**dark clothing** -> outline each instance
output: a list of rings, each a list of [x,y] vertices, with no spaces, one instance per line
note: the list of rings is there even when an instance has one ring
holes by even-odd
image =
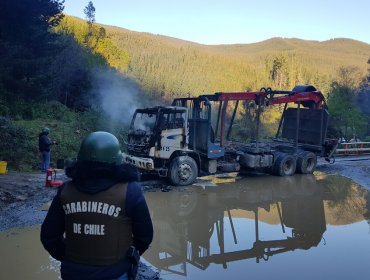
[[[39,138],[39,151],[42,152],[47,151],[45,152],[50,152],[50,147],[52,144],[52,143],[48,137],[48,135],[44,133],[40,133]]]
[[[150,216],[144,196],[139,185],[133,181],[138,180],[138,174],[134,167],[124,164],[120,166],[90,162],[90,163],[82,162],[66,169],[66,173],[72,180],[73,183],[79,191],[92,197],[120,183],[127,183],[126,200],[123,206],[125,215],[131,219],[132,235],[132,240],[133,244],[142,255],[150,244],[153,237],[153,228]],[[66,243],[69,241],[64,239],[63,235],[66,230],[66,225],[65,221],[66,215],[61,202],[61,192],[65,186],[62,186],[53,200],[47,215],[41,227],[41,242],[52,257],[62,262],[61,269],[62,279],[114,279],[127,272],[129,265],[128,261],[125,259],[109,265],[85,264],[69,261],[66,256]]]
[[[62,279],[75,280],[103,280],[101,279],[108,280],[113,280],[117,278],[127,272],[129,268],[129,263],[126,261],[122,261],[110,266],[101,266],[83,265],[66,261],[62,261],[61,266],[61,275]]]
[[[41,154],[41,163],[40,168],[42,172],[46,172],[50,165],[50,146],[54,143],[48,138],[48,134],[43,132],[39,134],[39,150]]]
[[[108,265],[116,263],[121,260],[125,259],[127,250],[133,245],[131,219],[126,215],[124,210],[128,183],[117,184],[108,189],[93,195],[81,192],[77,190],[72,182],[65,184],[60,196],[63,209],[65,213],[65,234],[66,238],[65,251],[65,259],[77,263],[97,265]]]

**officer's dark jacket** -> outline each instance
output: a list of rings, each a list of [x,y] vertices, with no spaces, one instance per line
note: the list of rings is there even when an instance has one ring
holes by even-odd
[[[91,162],[89,163],[83,162],[66,169],[66,174],[73,180],[64,184],[55,196],[41,228],[41,242],[52,257],[61,261],[61,274],[63,279],[114,279],[126,272],[129,264],[125,257],[126,249],[132,242],[142,255],[150,244],[153,237],[153,227],[148,209],[140,187],[136,182],[138,178],[136,169],[128,165],[122,165],[118,166]],[[115,245],[124,251],[103,250],[102,243],[90,244],[94,242],[79,243],[77,238],[73,239],[70,226],[74,227],[74,232],[101,234],[109,228],[116,227],[115,233],[110,237],[112,242],[125,240],[121,245]],[[82,211],[90,211],[91,215],[97,214],[97,220],[86,225]],[[98,226],[102,224],[100,219],[104,219],[105,228]],[[113,248],[113,244],[107,241],[107,247]],[[77,250],[73,249],[77,243],[81,247]],[[119,223],[114,217],[114,215],[124,223]],[[72,205],[72,196],[77,196]],[[93,200],[101,204],[92,205]],[[67,241],[63,236],[66,231]],[[74,219],[65,218],[69,215]],[[122,234],[121,237],[114,234]],[[90,254],[97,254],[95,257]]]
[[[47,134],[44,133],[40,133],[39,136],[39,151],[41,152],[45,151],[48,152],[50,151],[50,147],[52,143],[48,137]]]

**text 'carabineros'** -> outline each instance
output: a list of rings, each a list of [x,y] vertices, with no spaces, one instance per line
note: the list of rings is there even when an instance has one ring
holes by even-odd
[[[63,204],[62,206],[64,210],[66,215],[70,214],[79,213],[98,213],[107,215],[115,217],[119,217],[118,216],[121,210],[121,207],[116,207],[118,206],[107,204],[107,203],[92,201],[76,201],[78,202],[74,202]]]

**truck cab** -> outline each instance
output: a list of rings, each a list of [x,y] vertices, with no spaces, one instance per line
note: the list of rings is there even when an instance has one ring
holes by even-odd
[[[200,161],[199,154],[192,149],[189,144],[189,131],[188,108],[172,106],[158,106],[153,108],[137,109],[135,112],[128,133],[127,152],[124,156],[124,161],[134,165],[144,172],[156,174],[162,177],[168,177],[173,184],[178,185],[187,185],[192,183],[198,175]]]

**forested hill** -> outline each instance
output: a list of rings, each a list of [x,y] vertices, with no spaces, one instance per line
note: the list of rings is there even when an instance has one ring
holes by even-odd
[[[82,45],[86,44],[86,34],[90,34],[89,47],[93,53],[98,54],[106,60],[107,64],[114,67],[124,76],[136,81],[146,95],[139,100],[155,100],[160,103],[171,100],[175,97],[196,96],[200,94],[227,91],[258,90],[263,87],[288,90],[299,84],[312,84],[322,91],[327,98],[331,116],[332,114],[330,133],[337,136],[369,135],[370,128],[368,120],[364,113],[368,116],[367,106],[370,95],[369,87],[370,79],[370,45],[359,41],[341,38],[322,42],[297,39],[273,38],[262,42],[251,44],[217,45],[204,45],[175,38],[147,33],[131,31],[123,28],[94,24],[93,32],[88,32],[86,22],[78,18],[66,16],[57,31],[67,31]],[[272,123],[276,118],[266,116]]]
[[[276,38],[253,44],[205,45],[164,36],[132,31],[126,29],[95,23],[95,9],[91,1],[86,8],[87,21],[63,14],[63,0],[13,0],[0,2],[0,140],[3,144],[0,149],[0,160],[6,160],[12,168],[23,170],[34,169],[38,167],[36,141],[40,128],[47,126],[52,130],[54,139],[61,143],[55,151],[65,158],[75,156],[81,141],[90,131],[103,130],[112,132],[123,142],[127,125],[135,108],[165,103],[174,97],[191,96],[222,91],[258,90],[262,87],[270,87],[274,89],[291,89],[298,84],[312,83],[326,95],[331,116],[330,131],[335,136],[352,137],[356,134],[370,139],[369,105],[370,95],[370,56],[370,45],[349,39],[337,39],[321,42],[296,39]],[[250,131],[243,131],[243,138],[251,136],[254,129],[252,125],[247,127]],[[245,112],[244,118],[252,124],[254,115]],[[117,120],[116,127],[111,123]]]
[[[337,39],[321,42],[296,39],[276,38],[253,44],[219,45],[204,45],[164,36],[130,31],[126,29],[108,26],[104,26],[108,36],[118,47],[127,51],[130,56],[130,66],[129,71],[151,94],[161,94],[162,96],[192,94],[196,94],[204,92],[229,91],[251,89],[256,90],[264,86],[270,86],[274,88],[289,89],[297,84],[312,83],[324,91],[328,92],[331,81],[337,76],[337,72],[340,67],[358,67],[361,74],[366,75],[367,63],[370,53],[370,45],[362,42],[349,39]],[[67,18],[70,22],[79,20],[75,18]]]

